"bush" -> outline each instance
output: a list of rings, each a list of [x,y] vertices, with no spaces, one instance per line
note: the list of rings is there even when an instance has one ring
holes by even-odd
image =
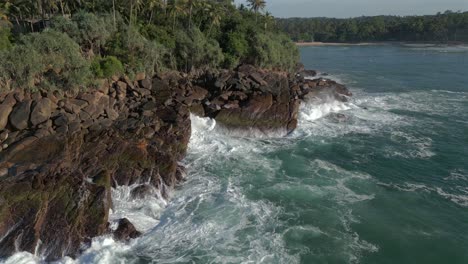
[[[176,32],[176,48],[174,52],[176,56],[177,64],[179,70],[189,71],[194,68],[211,67],[216,68],[220,66],[224,59],[224,56],[219,44],[216,40],[206,38],[204,34],[198,29],[195,28],[187,32],[183,31]]]
[[[108,56],[101,61],[101,65],[103,73],[103,76],[108,78],[115,75],[119,75],[124,73],[124,68],[121,61],[116,58],[117,57],[112,56]]]
[[[80,12],[73,16],[71,20],[60,16],[54,17],[52,20],[51,29],[65,33],[78,43],[85,51],[92,50],[96,54],[100,54],[102,49],[110,38],[115,33],[116,29],[111,18],[107,15],[98,16],[92,13]],[[118,23],[122,23],[120,19]]]
[[[245,59],[249,52],[249,44],[246,38],[246,35],[240,32],[236,31],[230,33],[226,35],[226,43],[224,52],[226,53],[224,66],[228,68],[232,68],[236,67],[239,63]]]
[[[137,73],[144,72],[149,76],[151,76],[156,72],[166,69],[167,49],[157,42],[148,40],[141,35],[134,27],[128,26],[123,26],[113,37],[107,45],[107,54],[112,55],[120,59],[124,63],[127,74],[132,75]]]
[[[120,75],[124,73],[125,71],[122,62],[115,57],[113,56],[109,56],[104,58],[98,57],[96,57],[93,61],[91,65],[91,70],[96,77],[103,78],[109,78],[115,75]]]
[[[295,66],[299,60],[299,53],[297,48],[293,42],[284,34],[276,34],[271,32],[269,33],[265,33],[257,34],[252,40],[251,46],[252,50],[251,57],[254,61],[254,65],[264,68],[271,68],[287,70],[294,70]]]
[[[171,28],[170,28],[151,24],[143,26],[140,30],[142,35],[146,38],[150,40],[155,41],[161,44],[168,49],[172,50],[176,47],[175,39],[172,33],[172,29]]]
[[[0,51],[6,49],[11,48],[12,45],[10,40],[11,36],[11,32],[10,25],[5,21],[0,20]]]
[[[69,37],[65,34],[51,30],[47,30],[41,33],[34,33],[21,37],[19,43],[11,49],[0,54],[0,61],[4,62],[0,66],[0,82],[12,88],[19,87],[33,89],[37,86],[48,89],[53,89],[57,88],[68,89],[87,84],[90,74],[90,67],[89,62],[82,57],[79,46]]]

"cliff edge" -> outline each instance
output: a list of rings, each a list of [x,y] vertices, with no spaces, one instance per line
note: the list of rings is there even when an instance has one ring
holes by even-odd
[[[306,72],[295,74],[257,69],[249,65],[243,65],[234,70],[204,71],[188,74],[169,72],[149,78],[140,75],[133,81],[123,77],[100,81],[99,88],[77,93],[54,91],[32,91],[16,90],[0,95],[0,258],[7,257],[17,251],[28,251],[52,260],[67,256],[76,256],[91,238],[111,232],[108,225],[109,211],[112,207],[111,188],[122,185],[140,185],[138,195],[152,195],[144,190],[158,189],[164,196],[185,177],[184,169],[179,163],[185,156],[191,132],[190,113],[216,119],[218,123],[227,128],[240,130],[255,129],[265,134],[276,132],[286,135],[296,128],[300,102],[325,92],[342,101],[352,94],[344,86],[327,79],[305,79]],[[129,238],[138,235],[136,229],[126,234],[125,227],[119,228],[116,238]],[[122,219],[121,224],[132,230],[131,223]]]

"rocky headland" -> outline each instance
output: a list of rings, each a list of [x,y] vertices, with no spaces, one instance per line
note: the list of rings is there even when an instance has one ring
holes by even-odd
[[[333,96],[338,100],[345,101],[351,94],[346,87],[330,80],[320,78],[310,79],[304,76],[313,76],[316,72],[300,69],[297,74],[259,69],[249,65],[243,65],[234,70],[211,70],[191,73],[169,72],[149,78],[140,74],[133,80],[124,77],[101,80],[98,88],[82,92],[42,91],[31,92],[17,89],[0,95],[0,258],[7,257],[17,251],[27,251],[43,256],[48,260],[58,259],[64,256],[76,256],[85,245],[94,237],[112,232],[117,239],[124,240],[136,237],[140,234],[127,219],[120,220],[117,230],[110,230],[108,221],[109,211],[112,207],[111,188],[122,185],[138,185],[133,194],[140,197],[151,194],[157,189],[166,198],[171,189],[183,180],[186,174],[179,162],[184,158],[191,133],[190,114],[212,118],[226,128],[239,130],[254,129],[265,134],[273,132],[285,135],[296,129],[300,103],[323,93]]]

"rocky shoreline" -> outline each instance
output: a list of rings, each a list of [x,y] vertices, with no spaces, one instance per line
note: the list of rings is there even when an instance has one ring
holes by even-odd
[[[185,156],[191,132],[190,113],[203,117],[213,118],[221,125],[229,129],[254,129],[265,134],[275,132],[285,135],[296,129],[300,103],[325,92],[344,102],[351,94],[346,87],[328,79],[308,79],[303,77],[314,75],[313,71],[299,70],[297,74],[257,69],[249,65],[243,65],[234,70],[211,70],[191,73],[169,72],[149,78],[141,74],[133,81],[123,77],[101,80],[99,88],[79,93],[52,91],[26,92],[22,90],[16,90],[0,95],[0,258],[8,257],[16,251],[26,251],[43,256],[49,261],[68,256],[76,256],[93,237],[113,232],[116,239],[124,240],[136,237],[139,233],[128,220],[122,218],[116,231],[111,231],[108,222],[109,211],[112,207],[111,187],[139,184],[132,194],[141,198],[157,190],[166,198],[172,188],[184,180],[185,170],[179,163]]]

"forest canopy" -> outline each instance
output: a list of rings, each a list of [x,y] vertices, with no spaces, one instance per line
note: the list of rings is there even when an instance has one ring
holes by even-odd
[[[287,70],[293,70],[299,59],[297,48],[288,36],[278,30],[275,19],[267,12],[263,12],[267,3],[263,0],[248,0],[249,4],[237,6],[230,0],[41,0],[37,1],[7,0],[0,4],[0,62],[0,89],[6,90],[18,87],[30,89],[66,89],[89,86],[97,78],[106,78],[114,75],[125,74],[131,78],[139,73],[145,73],[150,76],[158,72],[170,70],[189,71],[206,68],[233,68],[241,64],[246,63],[265,68]]]
[[[285,32],[295,41],[310,42],[308,41],[329,42],[351,42],[374,41],[393,41],[450,42],[468,42],[468,12],[457,12],[447,11],[436,15],[418,16],[408,16],[404,17],[396,16],[385,16],[363,17],[344,19],[322,18],[298,18],[278,19],[278,27]]]

